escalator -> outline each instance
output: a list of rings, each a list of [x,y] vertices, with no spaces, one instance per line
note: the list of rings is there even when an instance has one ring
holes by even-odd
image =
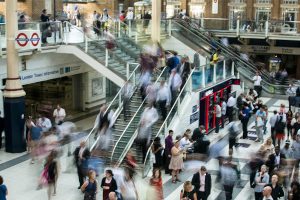
[[[211,52],[217,49],[221,49],[221,54],[227,59],[231,59],[235,63],[236,69],[240,74],[240,77],[245,81],[252,82],[252,77],[257,73],[257,68],[251,60],[247,60],[243,59],[239,52],[230,47],[226,47],[219,41],[211,36],[208,32],[203,30],[204,29],[199,28],[197,24],[193,22],[188,22],[181,20],[172,20],[172,36],[173,36],[182,41],[187,40],[191,43],[199,47],[207,53],[205,56],[207,56],[207,54],[211,55]],[[263,90],[267,93],[272,94],[285,94],[285,92],[288,87],[288,83],[286,81],[283,85],[277,82],[272,82],[270,79],[269,74],[270,73],[263,69],[259,71],[261,71],[262,81]]]

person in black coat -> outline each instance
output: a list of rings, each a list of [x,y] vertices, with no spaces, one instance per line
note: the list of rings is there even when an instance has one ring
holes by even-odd
[[[200,200],[207,200],[208,196],[210,195],[212,182],[211,181],[211,176],[207,171],[205,166],[201,166],[200,171],[194,174],[192,180],[192,184],[194,187],[194,189],[197,193],[197,199]],[[204,178],[206,180],[203,182],[200,180]]]
[[[264,187],[269,186],[272,188],[272,192],[271,195],[273,199],[273,200],[277,200],[279,198],[284,197],[284,193],[283,189],[278,183],[278,177],[277,175],[273,175],[271,179],[271,183],[266,185],[266,186]]]
[[[110,171],[109,169],[105,171],[105,176],[102,180],[101,182],[101,186],[103,189],[103,200],[108,200],[109,198],[109,194],[110,192],[114,192],[118,189],[116,181],[113,177],[113,173],[111,169]]]
[[[2,147],[2,133],[4,130],[5,129],[5,125],[4,118],[0,116],[0,150]],[[1,111],[0,113],[1,115]]]
[[[84,166],[86,162],[90,157],[90,152],[88,148],[87,149],[86,144],[83,140],[80,144],[80,146],[76,148],[73,154],[74,154],[75,166],[76,164],[78,176],[79,182],[80,185],[79,185],[78,189],[80,189],[84,182],[85,173],[84,172]]]

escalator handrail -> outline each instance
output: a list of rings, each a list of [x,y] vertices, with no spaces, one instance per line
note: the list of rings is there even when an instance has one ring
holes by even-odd
[[[118,140],[114,146],[111,156],[111,161],[113,160],[113,156],[115,152],[116,148],[118,145],[120,141],[123,137],[127,130],[130,126],[144,104],[147,100],[148,95],[147,95],[139,107],[122,133]],[[134,133],[131,137],[131,138],[128,143],[124,149],[124,150],[117,162],[116,165],[120,165],[125,156],[125,155],[131,147],[131,145],[136,137],[138,133],[136,129]],[[167,67],[164,67],[164,68],[159,75],[154,83],[155,84],[159,81]],[[126,153],[124,153],[125,151]]]
[[[120,93],[121,93],[125,85],[125,83],[119,90],[118,92],[110,103],[105,111],[105,115],[110,110],[112,106],[114,101],[119,98]],[[137,70],[138,69],[140,68],[140,64],[138,63],[129,63],[132,64],[136,64],[136,66],[134,70],[132,72],[128,79],[129,80],[131,79],[134,74]],[[88,135],[85,140],[86,142],[92,135],[92,134],[96,128],[97,126],[97,124],[95,124],[93,128]],[[99,137],[98,137],[90,149],[91,151],[93,148],[96,144],[96,143],[99,139]]]

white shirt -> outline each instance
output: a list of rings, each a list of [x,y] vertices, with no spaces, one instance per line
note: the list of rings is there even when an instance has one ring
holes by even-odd
[[[221,107],[222,113],[222,115],[226,115],[226,113],[227,105],[225,101],[223,101],[221,105],[222,109]]]
[[[199,191],[204,192],[205,192],[205,178],[206,174],[202,175],[201,174],[200,172],[200,186]]]
[[[170,103],[170,90],[165,86],[162,87],[160,87],[159,91],[158,89],[157,97],[156,101],[162,101],[166,100],[168,106]]]
[[[173,91],[176,90],[178,90],[182,83],[182,80],[179,74],[177,72],[174,76],[171,74],[169,79],[169,83],[170,89],[171,87]]]
[[[227,106],[228,107],[232,107],[236,105],[236,99],[232,96],[228,99]]]
[[[130,98],[132,96],[133,92],[133,85],[130,83],[128,83],[123,87],[122,92],[123,97],[128,98]]]
[[[58,123],[59,121],[63,121],[66,115],[66,113],[64,109],[62,108],[61,107],[59,111],[56,109],[54,110],[53,115],[55,118],[55,123]]]
[[[51,119],[49,119],[45,117],[44,119],[42,118],[40,118],[38,122],[40,127],[41,127],[43,131],[49,131],[49,130],[52,126],[52,124],[50,120]]]
[[[271,126],[271,127],[275,127],[275,124],[278,118],[278,114],[275,114],[277,115],[273,115],[272,118],[271,116],[269,122]]]
[[[252,80],[254,81],[254,86],[260,86],[261,84],[262,79],[261,76],[257,75],[259,76],[254,76]]]
[[[183,137],[180,141],[179,146],[180,144],[180,149],[183,149],[187,147],[191,144],[189,140],[187,139],[185,138],[187,137]]]
[[[127,20],[133,20],[134,19],[134,15],[133,11],[128,11],[126,17]]]
[[[221,117],[222,114],[220,105],[218,103],[215,107],[216,117],[219,117],[217,118]]]

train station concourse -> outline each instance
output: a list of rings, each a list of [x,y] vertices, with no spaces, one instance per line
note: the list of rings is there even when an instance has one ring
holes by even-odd
[[[300,200],[300,44],[300,1],[296,0],[65,0],[0,0],[0,200],[196,200]]]

